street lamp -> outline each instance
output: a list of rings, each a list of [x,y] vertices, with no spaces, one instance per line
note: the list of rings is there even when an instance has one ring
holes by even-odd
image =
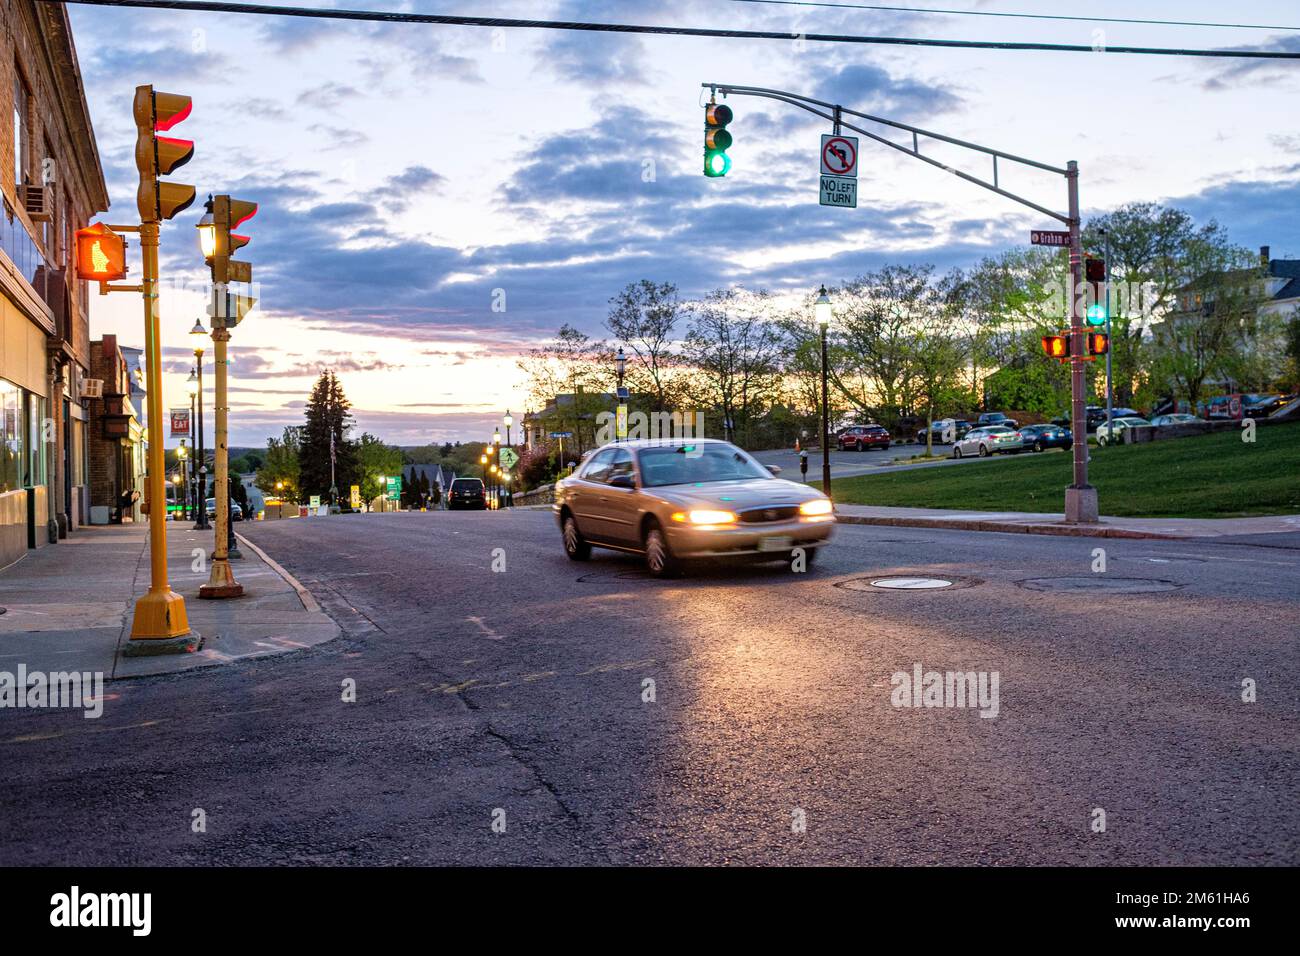
[[[508,409],[503,418],[503,422],[506,428],[506,445],[509,446],[512,444],[510,430],[514,420]]]
[[[195,358],[195,369],[197,374],[192,376],[196,381],[192,395],[196,412],[197,461],[203,464],[206,459],[203,413],[203,369],[202,360],[208,334],[200,319],[196,319],[195,325],[189,332]],[[205,531],[210,529],[206,511],[206,465],[201,470],[198,500],[205,505],[200,508],[194,530]]]
[[[189,468],[187,462],[188,450],[182,438],[177,450],[178,467],[180,468],[178,487],[178,503],[181,509],[179,520],[183,520],[189,517]]]
[[[814,308],[815,318],[820,330],[821,354],[821,390],[822,410],[821,419],[823,471],[823,492],[829,497],[831,493],[829,447],[827,334],[832,315],[832,304],[824,284],[820,289]]]
[[[199,232],[201,250],[205,259],[214,257],[216,253],[217,239],[217,232],[213,214],[213,200],[211,194],[205,204],[206,211],[195,226]]]

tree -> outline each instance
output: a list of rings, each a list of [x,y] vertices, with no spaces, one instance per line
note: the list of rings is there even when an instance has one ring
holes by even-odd
[[[556,429],[574,431],[576,451],[579,455],[586,446],[586,434],[591,432],[594,441],[594,416],[596,412],[607,408],[613,370],[613,355],[603,341],[596,341],[566,323],[560,329],[555,338],[541,348],[533,349],[516,364],[527,376],[530,402],[538,408],[545,408],[552,402],[556,402]],[[562,403],[557,400],[562,393],[572,398]]]
[[[935,290],[935,297],[926,297],[926,307],[919,311],[910,327],[911,339],[908,362],[914,390],[914,398],[925,412],[926,455],[931,455],[933,450],[932,426],[936,409],[957,401],[962,392],[961,372],[966,362],[966,344],[957,330],[961,319],[960,274],[949,274]]]
[[[633,362],[629,371],[629,388],[644,392],[650,396],[653,412],[670,411],[671,399],[670,373],[676,364],[672,335],[682,313],[677,287],[670,283],[657,284],[644,279],[630,284],[610,300],[611,310],[604,324],[605,328],[632,351]]]
[[[299,427],[291,426],[284,428],[282,439],[269,438],[267,452],[263,463],[256,473],[255,484],[264,494],[279,496],[284,500],[297,503],[300,499],[300,466]],[[277,484],[282,484],[283,488],[277,488]]]
[[[351,407],[337,378],[331,370],[323,371],[312,389],[306,410],[299,451],[301,491],[307,496],[316,495],[328,499],[331,492],[331,469],[335,488],[346,490],[354,481],[357,470],[356,450],[346,436],[352,425]]]
[[[725,437],[731,441],[738,426],[742,426],[748,445],[753,412],[776,395],[779,384],[780,361],[784,347],[784,334],[773,319],[769,293],[738,290],[717,290],[707,296],[695,311],[685,341],[685,355],[697,373],[694,387],[698,397],[717,408],[723,416]]]
[[[403,455],[400,449],[387,445],[378,438],[367,432],[362,434],[355,445],[355,471],[356,479],[352,482],[360,486],[361,498],[368,508],[370,502],[386,492],[386,484],[379,481],[380,477],[400,475],[403,464]]]

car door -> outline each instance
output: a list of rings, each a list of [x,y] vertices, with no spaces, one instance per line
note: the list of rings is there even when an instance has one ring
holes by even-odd
[[[608,448],[596,453],[582,468],[570,487],[568,499],[582,536],[594,540],[604,540],[601,510],[602,504],[600,500],[606,489],[605,480],[616,449]]]
[[[605,540],[628,547],[639,546],[640,495],[635,485],[630,488],[616,487],[612,483],[615,478],[622,476],[637,481],[631,451],[626,448],[615,448],[613,453],[603,489],[598,493],[599,507]]]
[[[960,450],[963,456],[970,454],[978,454],[979,439],[985,434],[981,428],[974,428],[967,432],[965,436],[957,442],[957,446]]]

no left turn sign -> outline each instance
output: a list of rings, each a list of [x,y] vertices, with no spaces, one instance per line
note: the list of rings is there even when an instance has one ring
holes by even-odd
[[[845,177],[857,177],[858,138],[831,134],[821,134],[821,174]]]

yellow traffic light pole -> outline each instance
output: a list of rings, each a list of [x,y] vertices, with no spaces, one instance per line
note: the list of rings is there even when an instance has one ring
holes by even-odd
[[[158,291],[158,262],[159,222],[142,222],[139,232],[142,255],[142,294],[144,307],[148,421],[148,484],[151,579],[149,591],[135,605],[131,640],[181,638],[190,632],[184,599],[170,588],[167,571],[165,470]]]

